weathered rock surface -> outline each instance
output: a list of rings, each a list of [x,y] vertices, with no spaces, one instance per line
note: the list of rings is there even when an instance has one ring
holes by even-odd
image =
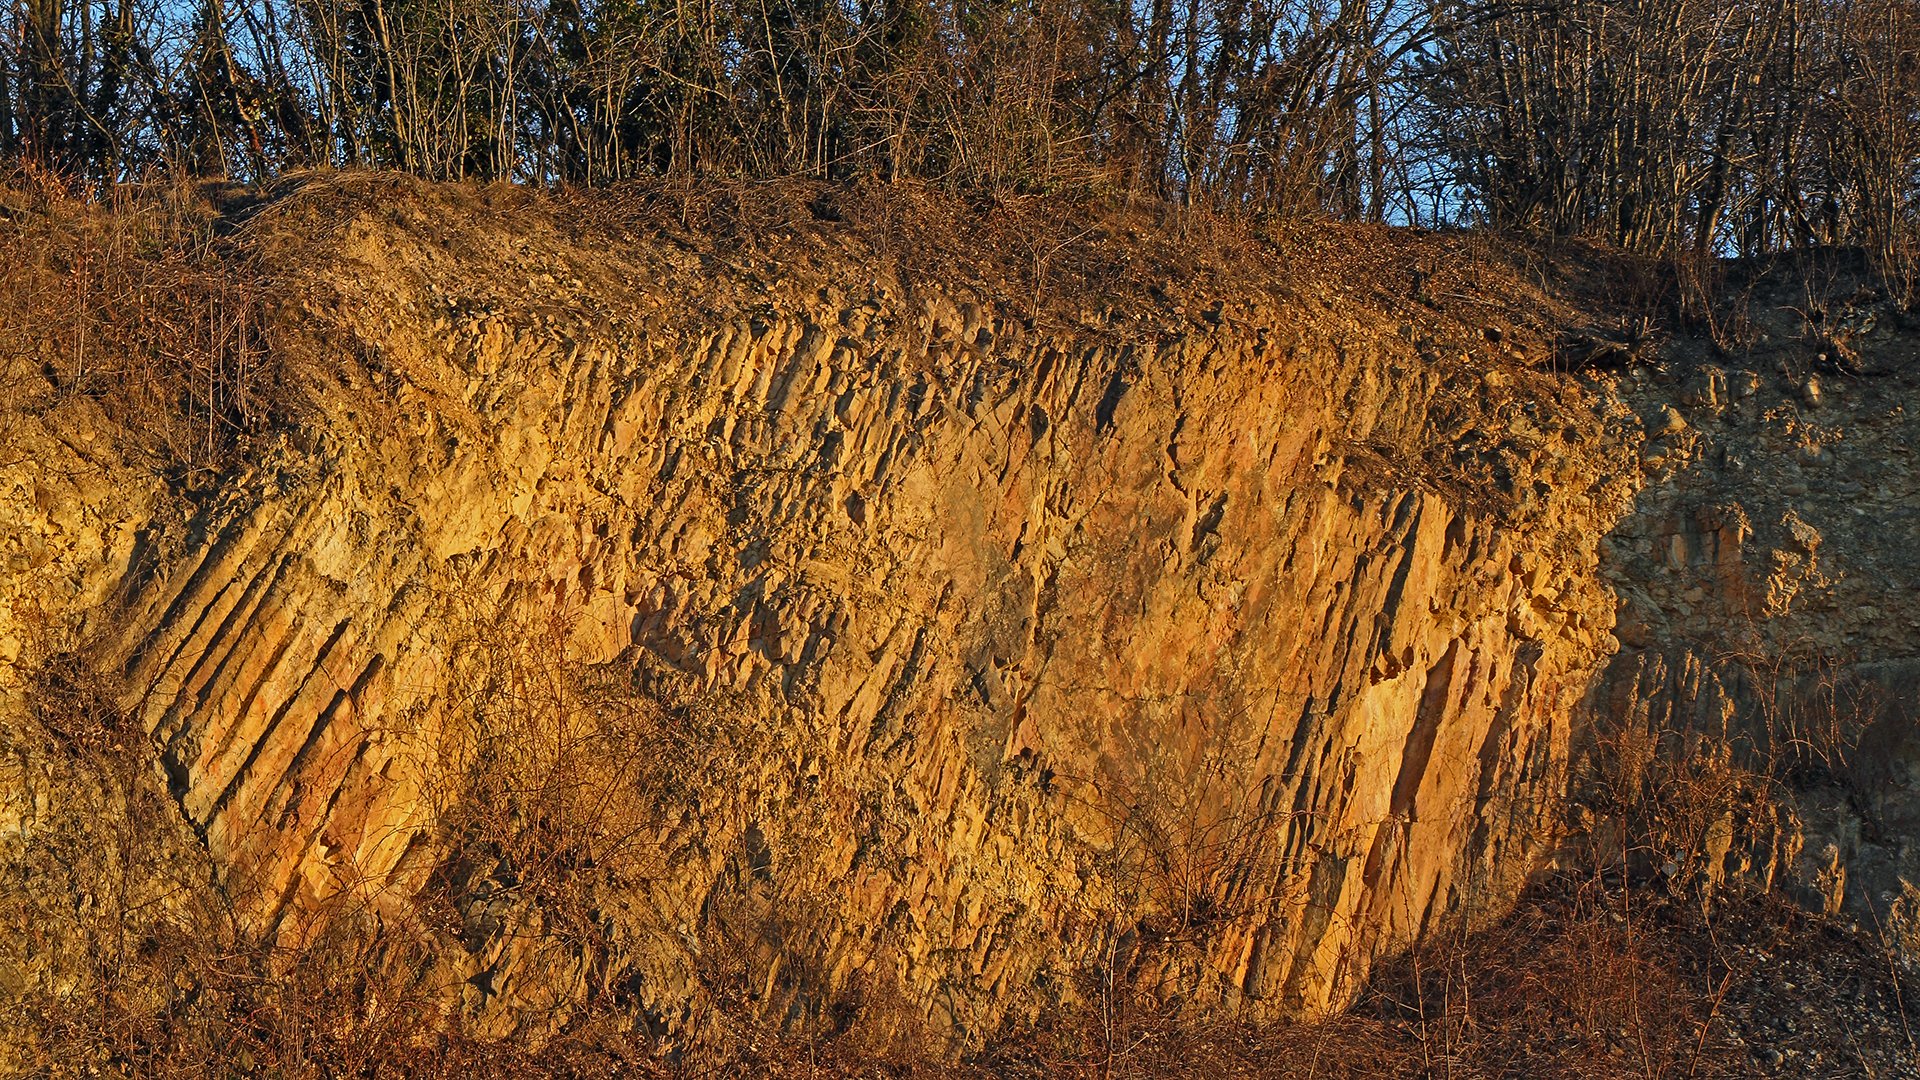
[[[1920,874],[1920,773],[1912,719],[1920,709],[1920,662],[1913,653],[1920,622],[1920,568],[1914,544],[1920,526],[1919,421],[1911,412],[1916,376],[1908,318],[1857,270],[1825,274],[1826,291],[1811,290],[1789,275],[1759,281],[1747,294],[1752,328],[1732,353],[1676,338],[1661,358],[1602,379],[1645,418],[1644,484],[1635,507],[1603,544],[1603,575],[1619,591],[1621,650],[1596,688],[1586,726],[1697,733],[1730,749],[1732,764],[1771,778],[1776,807],[1751,820],[1730,812],[1701,835],[1707,877],[1788,888],[1810,907],[1851,914],[1910,935]]]
[[[1577,384],[1486,353],[1486,338],[1432,314],[1423,325],[1302,256],[1187,300],[1020,311],[982,285],[896,276],[850,236],[805,252],[716,251],[658,234],[573,233],[543,213],[482,214],[430,189],[397,200],[275,208],[251,227],[301,239],[278,346],[297,358],[295,419],[213,491],[186,492],[113,453],[79,404],[16,420],[0,479],[10,562],[0,589],[0,690],[16,747],[0,849],[17,889],[60,816],[88,812],[56,750],[27,750],[40,668],[69,653],[105,680],[150,747],[151,775],[186,825],[173,866],[204,862],[240,923],[296,944],[332,925],[400,927],[431,945],[409,971],[485,1032],[539,1034],[594,997],[628,1001],[641,1029],[669,1043],[701,1035],[726,975],[749,1011],[778,1023],[965,1043],[1112,981],[1186,1008],[1285,1016],[1339,1005],[1379,954],[1451,920],[1496,918],[1553,843],[1573,709],[1613,649],[1613,596],[1599,576],[1597,545],[1633,499],[1638,421]],[[64,977],[42,949],[7,947],[13,988]]]

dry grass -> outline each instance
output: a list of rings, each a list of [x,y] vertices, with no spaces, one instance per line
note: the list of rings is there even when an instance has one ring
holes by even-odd
[[[1248,1077],[1561,1078],[1734,1077],[1769,1073],[1759,1055],[1780,1046],[1794,1052],[1781,1076],[1895,1076],[1913,1068],[1913,1045],[1904,1039],[1902,978],[1872,937],[1822,922],[1771,898],[1755,896],[1732,902],[1710,919],[1697,908],[1599,879],[1558,877],[1536,888],[1507,922],[1483,933],[1438,938],[1380,971],[1358,1004],[1346,1014],[1306,1024],[1260,1027],[1231,1023],[1182,1027],[1145,1012],[1129,1017],[1112,1039],[1083,1019],[1063,1018],[998,1047],[980,1064],[990,1075],[1030,1077]],[[1820,1001],[1821,1023],[1807,1024],[1800,1010],[1806,998],[1785,983],[1845,989]],[[1800,1034],[1781,1039],[1778,1026],[1799,1020]]]
[[[118,189],[102,203],[45,172],[14,164],[0,176],[0,412],[47,410],[81,399],[99,405],[123,449],[148,453],[181,478],[200,481],[228,464],[239,441],[272,425],[281,409],[275,353],[267,340],[272,284],[223,238],[222,190],[181,185]]]

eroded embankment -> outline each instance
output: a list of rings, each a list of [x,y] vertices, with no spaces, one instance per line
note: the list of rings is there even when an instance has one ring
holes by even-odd
[[[811,1030],[974,1042],[1021,1017],[1119,985],[1192,1009],[1282,1016],[1340,1004],[1379,955],[1448,920],[1498,917],[1554,837],[1572,709],[1612,650],[1613,597],[1596,576],[1596,544],[1631,503],[1637,423],[1572,380],[1530,370],[1509,300],[1454,279],[1482,315],[1467,323],[1412,298],[1445,274],[1446,245],[1376,231],[1304,232],[1169,279],[1150,266],[1092,293],[1010,298],[991,273],[910,274],[858,230],[809,222],[735,245],[640,223],[586,226],[540,204],[388,182],[272,203],[248,225],[283,286],[273,346],[289,365],[287,424],[257,439],[217,486],[173,482],[120,451],[94,404],[46,389],[12,414],[0,501],[11,535],[0,670],[12,740],[3,837],[9,920],[88,919],[117,902],[79,870],[48,876],[45,855],[118,797],[178,815],[177,879],[139,918],[214,894],[235,923],[293,947],[316,936],[488,1033],[546,1032],[585,1006],[611,1006],[664,1044],[697,1037],[730,1009]],[[130,779],[90,779],[32,717],[52,657],[136,718]],[[57,995],[85,982],[86,958],[8,935],[7,991]],[[1119,226],[1082,247],[1111,252],[1130,242]],[[1366,259],[1430,269],[1347,273]]]

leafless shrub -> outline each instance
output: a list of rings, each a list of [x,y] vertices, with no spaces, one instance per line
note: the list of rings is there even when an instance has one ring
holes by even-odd
[[[1471,1],[1447,4],[1434,50],[1425,57],[1418,138],[1454,170],[1461,190],[1490,224],[1552,234],[1588,233],[1637,252],[1759,257],[1816,245],[1863,246],[1896,281],[1909,280],[1915,220],[1910,180],[1916,157],[1914,108],[1920,84],[1900,57],[1920,27],[1915,8],[1902,0],[1839,4],[1830,0],[1659,0],[1523,5]]]
[[[225,466],[238,438],[262,431],[281,408],[278,368],[265,343],[265,281],[224,259],[212,204],[193,188],[118,189],[105,205],[96,205],[45,170],[21,165],[0,181],[0,200],[10,204],[11,218],[0,232],[0,384],[10,389],[8,409],[47,407],[78,398],[94,402],[119,425],[129,446],[146,448],[182,474],[200,478]]]
[[[1825,785],[1852,783],[1855,750],[1882,713],[1882,693],[1837,658],[1802,646],[1730,653],[1711,664],[1685,659],[1685,676],[1647,692],[1644,707],[1628,714],[1592,716],[1574,779],[1572,837],[1575,863],[1597,873],[1621,874],[1641,885],[1657,883],[1660,894],[1709,903],[1726,891],[1749,892],[1788,887],[1802,837],[1794,793]]]
[[[565,612],[550,611],[539,617],[517,617],[508,610],[461,620],[464,632],[453,668],[477,672],[470,691],[454,703],[437,748],[431,775],[449,777],[427,795],[439,830],[476,879],[488,879],[535,902],[566,900],[583,870],[631,885],[646,876],[652,851],[649,773],[658,769],[662,724],[657,707],[608,675],[568,660],[572,626]]]

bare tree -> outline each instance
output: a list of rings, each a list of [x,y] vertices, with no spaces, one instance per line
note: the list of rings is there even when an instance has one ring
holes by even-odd
[[[157,167],[255,180],[314,164],[390,167],[434,177],[600,184],[648,174],[910,178],[993,195],[1082,187],[1138,195],[1178,205],[1429,223],[1477,222],[1528,233],[1593,236],[1636,251],[1698,259],[1817,245],[1861,245],[1897,278],[1916,260],[1914,182],[1920,151],[1920,8],[1911,0],[887,0],[197,0],[23,0],[0,16],[0,149],[108,185]]]

